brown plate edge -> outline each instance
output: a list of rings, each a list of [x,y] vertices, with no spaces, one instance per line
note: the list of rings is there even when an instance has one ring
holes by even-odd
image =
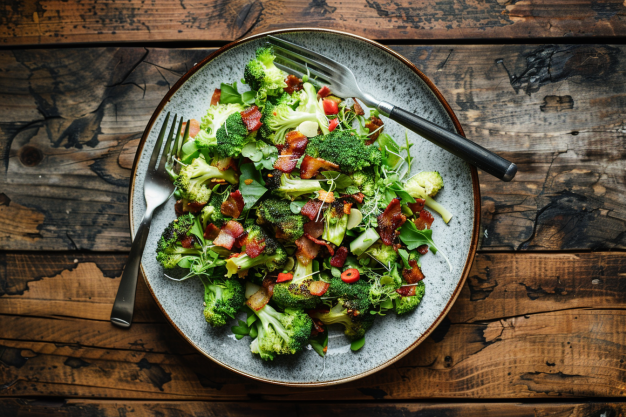
[[[318,387],[341,384],[359,379],[377,372],[401,359],[426,339],[442,321],[458,297],[471,268],[478,246],[481,205],[480,189],[477,169],[470,165],[470,169],[474,196],[474,214],[473,231],[470,246],[461,278],[448,302],[438,317],[424,333],[413,343],[403,351],[388,361],[370,370],[354,376],[324,382],[296,383],[277,381],[263,378],[248,374],[225,364],[207,354],[187,337],[184,333],[170,318],[160,303],[148,281],[142,264],[141,272],[145,282],[152,296],[168,321],[181,335],[185,339],[201,353],[214,362],[236,373],[258,381],[284,386],[301,387]],[[143,134],[134,159],[132,170],[132,177],[129,192],[129,217],[131,236],[134,240],[132,199],[134,192],[137,165],[145,143],[154,123],[170,98],[192,75],[207,63],[222,53],[243,42],[271,35],[293,32],[313,32],[332,33],[351,37],[368,43],[391,54],[413,70],[428,86],[446,110],[459,134],[465,136],[463,129],[453,110],[433,82],[410,61],[403,56],[384,45],[363,37],[342,31],[318,28],[290,28],[264,32],[231,42],[209,55],[193,67],[176,82],[161,101],[150,119]]]

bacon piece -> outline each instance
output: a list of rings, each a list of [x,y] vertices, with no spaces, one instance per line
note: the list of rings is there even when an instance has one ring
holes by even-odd
[[[246,236],[245,245],[246,249],[245,250],[246,254],[252,258],[254,258],[258,256],[262,253],[266,246],[264,237],[259,239],[252,239],[248,236]]]
[[[303,264],[308,265],[309,261],[313,259],[319,254],[320,246],[314,242],[304,236],[302,236],[294,242],[298,248],[296,255],[300,261],[304,261]],[[306,260],[302,258],[306,258]]]
[[[194,239],[194,237],[192,236],[187,236],[180,240],[182,247],[188,249],[193,247]]]
[[[271,278],[268,276],[269,277],[265,277],[262,283],[262,287],[266,289],[270,298],[273,296],[273,290],[275,283],[276,285],[276,280],[275,278]]]
[[[351,195],[345,194],[340,196],[344,199],[348,199],[349,198],[354,200],[358,203],[362,203],[364,199],[364,194],[360,193],[353,194]]]
[[[324,221],[322,220],[320,221],[310,221],[305,224],[304,225],[304,232],[307,233],[315,238],[319,238],[323,233],[324,227]]]
[[[319,194],[318,199],[324,203],[333,203],[335,200],[334,193],[332,192],[328,192],[324,190],[319,190]]]
[[[308,137],[297,131],[291,131],[286,134],[286,145],[281,149],[281,153],[274,165],[274,168],[286,173],[290,173],[296,168],[297,162],[302,155],[304,155],[305,150],[308,143]]]
[[[248,233],[245,231],[235,240],[235,246],[239,248],[243,247],[246,244],[247,238]]]
[[[309,179],[314,177],[318,174],[320,169],[330,170],[337,171],[340,169],[340,166],[336,164],[326,160],[319,158],[315,158],[308,155],[305,155],[301,164],[300,169],[300,175],[302,179]]]
[[[231,192],[227,200],[223,202],[220,209],[222,214],[229,217],[238,218],[241,214],[245,205],[241,192],[239,190],[235,190],[237,191]]]
[[[215,89],[211,99],[210,105],[212,106],[216,105],[220,103],[221,95],[221,89]]]
[[[396,229],[403,225],[406,220],[406,216],[401,211],[401,204],[400,199],[394,197],[391,201],[385,211],[377,217],[378,225],[376,229],[380,236],[384,244],[389,246],[393,244],[397,233]]]
[[[183,200],[177,200],[175,204],[175,213],[178,218],[184,214],[183,207]]]
[[[414,203],[407,203],[407,205],[414,214],[417,215],[424,209],[425,204],[425,200],[420,198],[416,198]]]
[[[432,224],[434,220],[434,218],[430,212],[426,210],[421,210],[423,211],[419,212],[419,217],[413,220],[418,230],[430,229]]]
[[[207,239],[211,240],[215,240],[219,234],[220,230],[215,224],[211,223],[208,223],[206,227],[204,233],[204,238]]]
[[[344,203],[343,208],[343,213],[349,215],[353,204],[351,203]]]
[[[199,133],[200,129],[200,125],[199,121],[195,119],[191,119],[190,121],[190,125],[189,138],[193,138]],[[186,128],[186,122],[182,122],[181,134],[183,134]]]
[[[416,295],[416,288],[415,284],[410,286],[403,286],[396,290],[396,291],[401,297],[414,296]]]
[[[330,88],[327,86],[322,86],[317,93],[317,98],[319,99],[324,98],[330,95],[331,93]]]
[[[320,319],[312,318],[313,324],[313,328],[311,333],[311,337],[315,337],[316,336],[320,333],[324,333],[323,321],[322,323]]]
[[[213,240],[214,245],[223,247],[229,250],[231,250],[236,241],[240,237],[245,234],[245,230],[241,224],[235,221],[231,220],[224,224],[221,229],[216,239]]]
[[[319,212],[324,210],[326,207],[321,206],[327,206],[326,204],[318,200],[310,200],[301,208],[301,214],[307,217],[312,221],[315,221],[318,216]]]
[[[429,246],[425,244],[420,246],[417,249],[418,253],[422,254],[420,255],[425,255],[428,251],[429,250]]]
[[[196,213],[200,212],[202,209],[207,203],[208,202],[189,202],[187,205],[188,211],[195,214]]]
[[[291,74],[284,80],[287,85],[288,86],[283,89],[285,93],[292,94],[293,94],[293,92],[302,90],[303,86],[303,80],[298,78],[294,75]]]
[[[337,250],[334,255],[331,259],[330,264],[335,267],[340,268],[344,266],[346,260],[348,255],[348,251],[347,247],[342,246],[337,249]]]
[[[325,294],[328,289],[330,284],[327,283],[323,281],[313,281],[309,286],[309,291],[312,295],[317,296],[321,296]]]
[[[363,116],[365,113],[362,107],[355,98],[353,98],[354,104],[353,106],[355,114],[358,115]]]
[[[320,239],[317,239],[306,233],[303,235],[315,243],[319,245],[325,246],[328,250],[331,256],[335,255],[334,254],[334,249],[332,245],[325,241]]]
[[[267,288],[262,286],[258,291],[249,298],[246,302],[247,305],[254,310],[257,311],[261,310],[269,301],[271,297]]]
[[[370,134],[368,136],[368,140],[364,143],[367,145],[371,145],[378,137],[383,130],[383,127],[372,134],[375,130],[384,125],[383,121],[379,117],[372,116],[369,121],[364,126],[369,129]]]
[[[246,126],[249,132],[255,131],[259,129],[262,125],[261,120],[262,115],[257,106],[254,105],[249,108],[241,112],[242,120]]]
[[[402,272],[402,276],[405,281],[410,284],[415,284],[424,279],[425,277],[418,265],[416,260],[409,260],[409,264],[411,268],[404,268]]]

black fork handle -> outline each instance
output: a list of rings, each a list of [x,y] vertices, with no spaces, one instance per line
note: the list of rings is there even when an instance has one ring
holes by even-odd
[[[389,118],[397,122],[420,135],[431,142],[439,146],[478,168],[506,182],[511,181],[517,172],[517,166],[513,163],[505,159],[460,135],[449,131],[425,119],[394,105],[389,113]]]

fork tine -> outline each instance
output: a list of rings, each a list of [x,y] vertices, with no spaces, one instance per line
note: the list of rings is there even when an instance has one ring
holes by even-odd
[[[347,69],[345,66],[324,56],[298,45],[273,36],[269,35],[270,42],[274,45],[281,47],[300,57],[311,60],[310,64],[315,64],[322,68],[326,67],[329,70],[341,71]]]
[[[330,82],[332,77],[330,77],[305,65],[283,56],[277,54],[274,62],[278,62],[284,65],[294,67],[293,69],[298,70],[305,74],[307,73],[307,69],[309,74],[323,81]]]
[[[155,169],[158,161],[158,157],[162,147],[162,143],[166,132],[169,119],[170,115],[169,111],[166,116],[165,120],[159,133],[159,135],[151,156],[148,167],[149,171]]]
[[[312,59],[307,58],[306,56],[300,55],[288,50],[278,46],[273,45],[269,43],[267,44],[273,46],[276,57],[294,62],[297,62],[293,59],[304,62],[300,65],[305,65],[318,71],[326,76],[331,76],[337,72],[337,70],[334,70]]]
[[[174,126],[176,123],[176,114],[174,117],[174,121],[171,128],[166,142],[163,148],[163,152],[157,170],[159,172],[164,172],[167,163],[168,163],[170,155],[170,149],[172,144],[172,140],[173,136]]]

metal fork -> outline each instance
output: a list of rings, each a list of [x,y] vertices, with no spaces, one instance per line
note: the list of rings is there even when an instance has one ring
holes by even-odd
[[[504,181],[510,181],[515,175],[517,171],[516,165],[460,135],[449,131],[425,119],[388,102],[379,100],[370,94],[361,90],[352,71],[344,65],[296,44],[269,35],[269,45],[273,46],[276,55],[275,64],[278,68],[300,77],[308,73],[314,79],[329,86],[333,94],[343,97],[358,97],[369,107],[377,108],[379,112],[480,169]]]
[[[181,142],[181,131],[183,118],[181,117],[176,134],[176,141],[172,140],[174,136],[177,122],[177,115],[174,115],[174,119],[165,145],[162,147],[164,137],[167,129],[170,113],[168,112],[160,132],[149,162],[148,169],[145,174],[144,185],[144,195],[146,203],[146,210],[132,245],[131,250],[120,283],[111,314],[111,322],[119,327],[127,328],[131,326],[133,316],[137,281],[142,255],[149,232],[153,213],[155,209],[159,207],[169,199],[173,193],[174,187],[169,174],[175,171],[176,166],[175,159],[180,150]],[[182,140],[189,136],[189,121],[186,125],[185,134]]]

